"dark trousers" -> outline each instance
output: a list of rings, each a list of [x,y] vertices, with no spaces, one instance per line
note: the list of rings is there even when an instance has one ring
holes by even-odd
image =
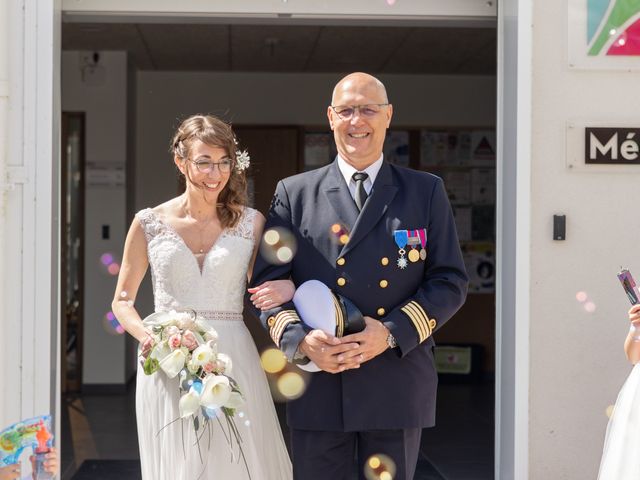
[[[419,453],[421,429],[417,429],[367,431],[361,432],[334,432],[299,430],[291,429],[294,480],[342,480],[365,479],[364,472],[365,464],[373,454],[384,454],[391,458],[396,466],[395,480],[413,480]],[[357,474],[355,467],[357,460]]]

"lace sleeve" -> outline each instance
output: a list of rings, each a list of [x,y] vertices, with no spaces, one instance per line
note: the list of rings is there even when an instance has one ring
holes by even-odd
[[[148,242],[161,232],[162,225],[157,216],[151,208],[147,208],[140,211],[136,214],[136,217],[139,221],[143,229],[147,242]]]
[[[257,210],[247,207],[246,207],[243,212],[241,217],[236,226],[231,231],[233,235],[254,241],[254,224],[257,212]]]

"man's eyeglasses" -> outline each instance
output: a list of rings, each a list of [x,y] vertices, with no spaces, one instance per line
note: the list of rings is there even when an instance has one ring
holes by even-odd
[[[199,160],[191,161],[196,167],[199,172],[208,174],[212,172],[216,165],[221,173],[228,173],[231,171],[233,163],[230,159],[226,159],[219,162],[212,162],[205,160]]]
[[[381,103],[379,104],[351,105],[339,106],[331,106],[334,112],[343,120],[350,120],[354,115],[356,111],[359,111],[360,116],[370,118],[375,116],[381,111],[382,107],[390,105],[387,103]]]

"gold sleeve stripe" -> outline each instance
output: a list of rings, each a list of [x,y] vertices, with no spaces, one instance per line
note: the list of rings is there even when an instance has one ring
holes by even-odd
[[[428,336],[430,336],[432,332],[435,327],[436,323],[435,319],[430,319],[424,310],[421,305],[414,301],[409,303],[418,311],[428,330]]]
[[[271,337],[275,344],[279,347],[281,338],[287,325],[294,323],[301,321],[300,320],[296,312],[292,310],[286,310],[278,313],[275,317],[275,321],[273,325],[270,329],[270,333]]]
[[[415,301],[411,301],[401,309],[411,320],[419,336],[419,341],[420,343],[427,339],[432,333],[436,326],[436,322],[435,319],[429,319],[423,308]]]
[[[289,311],[282,311],[284,312],[279,312],[276,316],[271,333],[278,344],[282,333],[288,324],[295,322],[299,322],[300,320],[295,312]]]
[[[334,306],[336,322],[336,328],[335,335],[339,338],[343,336],[344,332],[344,318],[342,310],[335,295],[332,295]]]
[[[413,306],[411,302],[400,309],[409,317],[412,322],[418,334],[419,339],[418,340],[420,344],[426,339],[428,335],[428,331],[424,322],[420,315]]]

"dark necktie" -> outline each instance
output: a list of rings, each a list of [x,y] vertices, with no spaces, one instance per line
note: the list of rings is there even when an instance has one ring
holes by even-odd
[[[368,173],[359,172],[355,172],[352,177],[355,182],[355,202],[357,207],[359,211],[361,211],[368,197],[368,196],[364,187],[364,182],[368,177]]]

